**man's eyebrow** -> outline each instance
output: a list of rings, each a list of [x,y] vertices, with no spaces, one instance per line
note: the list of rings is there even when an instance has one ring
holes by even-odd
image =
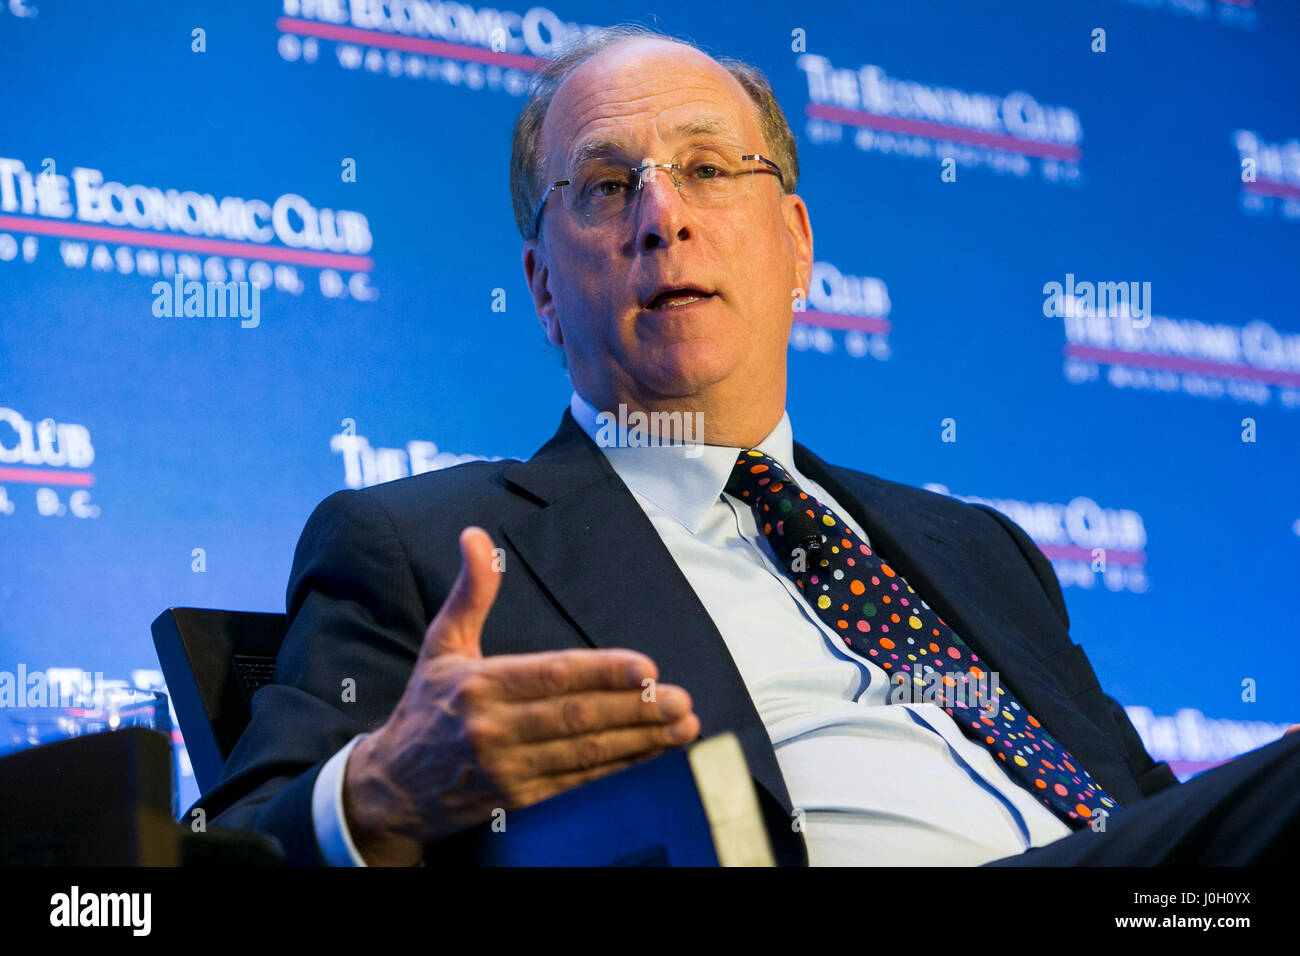
[[[719,119],[703,118],[682,123],[668,132],[670,137],[693,138],[701,136],[721,135],[735,139],[739,138],[733,126]],[[617,139],[596,139],[580,144],[573,152],[569,165],[570,169],[575,168],[593,158],[622,153],[626,155],[629,151],[625,141]]]

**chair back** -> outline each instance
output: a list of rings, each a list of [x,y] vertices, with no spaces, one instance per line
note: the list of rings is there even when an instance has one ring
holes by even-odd
[[[162,612],[151,626],[153,640],[201,794],[215,787],[225,762],[251,719],[250,702],[256,690],[273,681],[276,657],[288,627],[286,614],[175,607]]]

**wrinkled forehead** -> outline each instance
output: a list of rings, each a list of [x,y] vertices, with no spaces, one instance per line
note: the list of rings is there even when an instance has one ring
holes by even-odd
[[[683,45],[653,41],[637,41],[610,47],[585,62],[566,79],[555,94],[542,127],[544,166],[549,175],[560,175],[591,159],[604,157],[636,164],[652,150],[660,162],[689,144],[716,141],[756,149],[763,148],[756,106],[736,79],[708,55]]]

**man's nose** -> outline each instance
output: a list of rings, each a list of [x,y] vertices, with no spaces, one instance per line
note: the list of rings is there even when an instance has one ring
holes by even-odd
[[[661,242],[670,237],[681,239],[687,236],[685,224],[686,206],[672,178],[673,170],[657,167],[643,171],[642,185],[636,197],[637,207],[637,231],[638,245],[643,247]]]

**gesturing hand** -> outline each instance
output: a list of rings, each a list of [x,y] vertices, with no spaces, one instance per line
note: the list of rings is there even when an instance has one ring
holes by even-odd
[[[415,864],[425,845],[489,818],[495,809],[521,808],[695,738],[701,728],[685,689],[659,683],[651,700],[643,699],[643,680],[658,678],[655,662],[637,651],[618,649],[582,649],[484,657],[480,645],[482,630],[500,587],[500,574],[492,569],[493,540],[483,529],[471,526],[460,533],[461,569],[449,595],[428,628],[408,683],[389,720],[353,748],[345,770],[344,811],[355,845],[368,863]]]

